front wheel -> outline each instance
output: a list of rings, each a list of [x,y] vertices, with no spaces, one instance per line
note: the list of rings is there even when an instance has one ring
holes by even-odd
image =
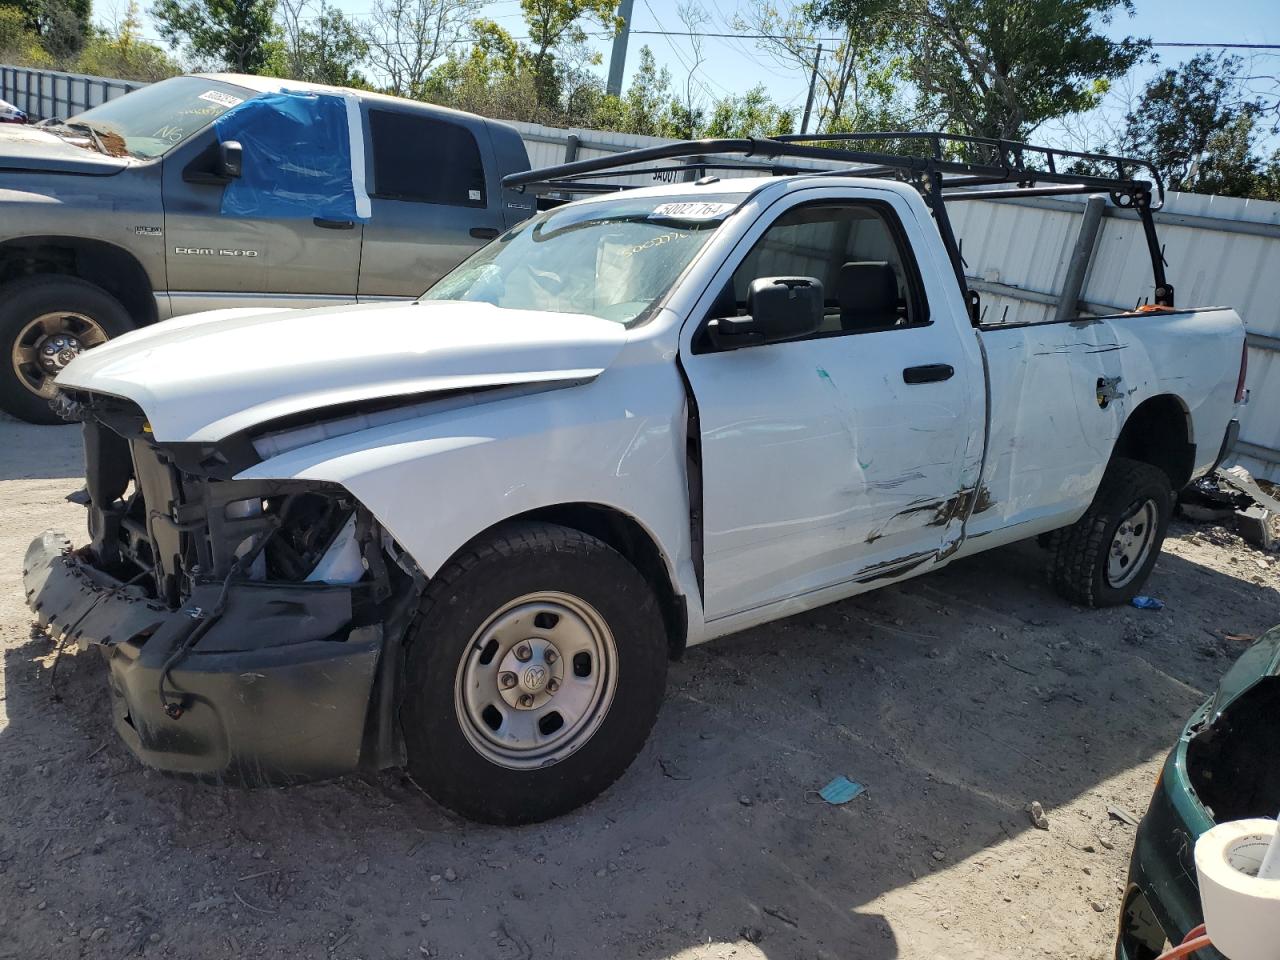
[[[56,392],[54,377],[80,352],[98,345],[133,328],[129,314],[122,304],[102,288],[75,277],[60,275],[38,275],[20,279],[0,288],[0,340],[11,361],[0,369],[0,408],[21,419],[36,424],[56,424],[62,422],[48,404]]]
[[[627,560],[598,538],[552,523],[519,523],[505,526],[465,549],[431,581],[410,641],[402,718],[410,774],[425,791],[442,804],[473,820],[505,824],[537,822],[565,813],[593,799],[622,774],[641,749],[656,719],[665,687],[667,648],[657,601],[647,582]]]
[[[1054,554],[1049,575],[1056,589],[1067,599],[1091,607],[1119,605],[1129,602],[1143,587],[1158,558],[1172,512],[1173,494],[1167,474],[1148,463],[1117,457],[1109,465],[1093,501],[1085,515],[1073,525],[1053,533],[1050,544]]]

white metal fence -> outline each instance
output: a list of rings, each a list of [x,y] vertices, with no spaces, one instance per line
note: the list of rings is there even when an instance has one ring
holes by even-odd
[[[1150,293],[1152,282],[1147,250],[1136,214],[1107,205],[1093,231],[1088,228],[1085,198],[1032,198],[999,202],[975,201],[950,205],[972,285],[983,294],[986,321],[1051,319],[1064,297],[1076,301],[1062,309],[1094,315],[1132,308]],[[1231,305],[1244,317],[1248,332],[1251,400],[1243,415],[1241,436],[1233,457],[1257,475],[1280,482],[1280,203],[1173,193],[1155,216],[1179,305]],[[134,82],[0,65],[0,96],[37,117],[66,117],[143,85]],[[660,138],[580,129],[567,130],[528,123],[512,123],[524,139],[533,167],[546,166],[669,141]]]

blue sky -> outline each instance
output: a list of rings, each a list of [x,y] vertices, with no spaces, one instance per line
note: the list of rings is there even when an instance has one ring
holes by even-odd
[[[1113,36],[1136,35],[1168,42],[1211,42],[1280,43],[1280,19],[1276,0],[1220,0],[1214,4],[1198,0],[1136,0],[1135,17],[1119,17],[1104,30]],[[749,40],[705,38],[702,51],[705,59],[697,75],[708,99],[731,93],[742,93],[757,83],[764,83],[772,98],[783,104],[802,108],[808,78],[798,70],[787,70]],[[643,44],[651,47],[660,65],[668,67],[676,84],[682,84],[693,58],[688,38],[633,35],[627,62],[628,82]],[[684,30],[677,13],[678,0],[635,0],[633,30]],[[699,0],[712,20],[702,28],[709,32],[732,32],[733,13],[747,5],[747,0]],[[524,33],[517,0],[496,0],[484,6],[483,15],[496,20],[518,37]],[[356,18],[368,13],[373,0],[331,0]],[[1198,51],[1166,48],[1158,51],[1164,64],[1174,64]],[[110,20],[125,0],[97,0],[99,19]],[[1273,74],[1280,71],[1280,50],[1268,55],[1259,55],[1255,62]],[[605,60],[602,71],[606,70],[611,44],[602,39],[595,44]],[[1153,68],[1147,68],[1133,77],[1138,87]],[[1116,109],[1121,97],[1115,96],[1111,109]],[[148,23],[145,32],[154,36],[154,28]]]

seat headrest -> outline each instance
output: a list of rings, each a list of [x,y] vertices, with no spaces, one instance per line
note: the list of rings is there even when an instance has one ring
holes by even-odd
[[[896,324],[899,318],[899,298],[897,277],[891,265],[884,261],[845,262],[840,268],[838,284],[838,301],[843,329],[887,327]]]

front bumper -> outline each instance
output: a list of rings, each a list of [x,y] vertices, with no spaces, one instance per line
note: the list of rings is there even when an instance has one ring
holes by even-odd
[[[1152,960],[1161,953],[1165,940],[1178,945],[1189,931],[1203,922],[1194,858],[1195,841],[1213,824],[1197,801],[1186,775],[1185,736],[1168,758],[1146,814],[1137,829],[1120,919],[1115,955],[1117,960]],[[1226,960],[1217,951],[1207,947],[1196,954],[1197,960]]]
[[[65,641],[99,648],[108,662],[115,729],[141,761],[160,770],[252,784],[278,784],[338,775],[360,768],[383,637],[381,625],[351,626],[352,590],[347,586],[315,584],[236,583],[230,588],[224,613],[165,678],[165,696],[184,708],[178,720],[166,715],[159,690],[164,663],[214,606],[221,583],[199,585],[182,609],[172,610],[98,570],[73,551],[64,536],[49,531],[31,543],[23,563],[26,599],[42,625]]]

